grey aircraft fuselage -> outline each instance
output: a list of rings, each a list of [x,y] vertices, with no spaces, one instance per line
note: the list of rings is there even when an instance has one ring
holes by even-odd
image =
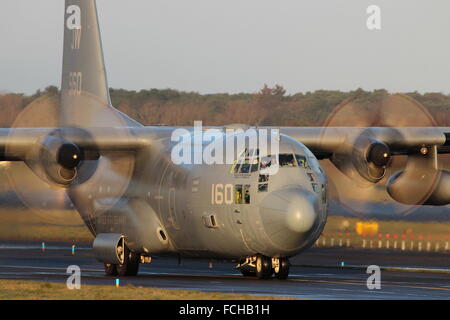
[[[152,145],[140,151],[134,160],[123,155],[110,161],[107,155],[99,159],[99,172],[107,172],[101,169],[105,162],[119,162],[115,172],[113,166],[108,167],[107,174],[95,175],[87,182],[73,189],[69,195],[94,236],[100,233],[114,233],[123,234],[131,250],[143,254],[157,254],[174,253],[186,256],[227,259],[234,259],[261,254],[271,257],[290,257],[311,246],[320,235],[325,225],[327,216],[327,179],[316,158],[304,145],[285,135],[279,135],[279,156],[288,155],[306,160],[302,165],[296,161],[290,165],[279,166],[277,173],[272,175],[261,174],[260,161],[256,161],[256,165],[239,168],[242,150],[235,150],[235,164],[175,164],[170,155],[175,144],[171,139],[172,128],[152,128],[149,132]],[[239,138],[238,133],[225,137],[233,141]],[[204,147],[209,143],[203,141]]]

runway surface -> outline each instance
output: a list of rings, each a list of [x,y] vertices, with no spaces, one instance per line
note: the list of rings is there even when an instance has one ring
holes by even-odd
[[[139,276],[121,279],[121,285],[133,284],[134,286],[153,287],[172,289],[191,289],[195,290],[277,296],[311,299],[450,299],[450,254],[403,253],[383,251],[358,251],[346,249],[329,249],[313,248],[291,260],[292,265],[289,281],[273,279],[267,281],[243,277],[233,263],[213,261],[211,266],[206,260],[182,260],[180,265],[177,259],[167,258],[154,258],[151,264],[141,266]],[[0,278],[38,281],[65,282],[68,276],[65,271],[69,265],[79,265],[82,271],[82,284],[98,284],[115,286],[115,278],[104,276],[102,265],[96,261],[89,247],[77,247],[73,257],[71,253],[71,244],[57,243],[47,245],[46,251],[42,252],[40,245],[35,243],[22,243],[0,242]],[[383,269],[381,275],[381,290],[369,290],[366,285],[367,277],[366,266],[374,264],[384,267],[405,267],[419,269],[426,272],[407,272],[396,269]]]

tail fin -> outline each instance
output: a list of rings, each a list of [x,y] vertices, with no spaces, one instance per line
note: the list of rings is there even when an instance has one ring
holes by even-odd
[[[60,126],[85,127],[100,127],[128,125],[136,123],[112,107],[108,87],[103,55],[102,45],[95,0],[65,0],[64,36],[63,64],[61,90],[62,94],[60,118]]]

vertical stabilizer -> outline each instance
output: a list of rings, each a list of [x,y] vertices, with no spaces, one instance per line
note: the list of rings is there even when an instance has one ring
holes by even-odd
[[[60,126],[83,127],[92,127],[129,125],[133,121],[111,106],[103,55],[102,45],[95,0],[66,0],[64,11],[64,41],[63,58],[62,81],[61,85],[62,95],[60,118]]]

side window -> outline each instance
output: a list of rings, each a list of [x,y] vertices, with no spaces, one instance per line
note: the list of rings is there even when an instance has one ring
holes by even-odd
[[[322,200],[325,204],[327,201],[327,190],[326,185],[322,184]]]
[[[245,204],[250,204],[251,197],[250,192],[250,185],[244,185],[243,191],[244,201]]]
[[[312,183],[313,190],[317,193],[319,193],[321,190],[317,183]]]
[[[258,184],[258,192],[266,192],[268,191],[268,187],[269,175],[267,174],[261,174],[259,175]]]
[[[261,183],[263,184],[259,184],[258,187],[258,192],[267,192],[268,190],[268,183]]]
[[[242,192],[243,190],[242,185],[235,185],[235,204],[242,204],[243,202],[243,196]]]
[[[235,185],[235,204],[250,204],[251,200],[250,189],[250,185]]]
[[[299,168],[300,167],[308,169],[311,169],[308,161],[306,157],[302,155],[295,155]]]

